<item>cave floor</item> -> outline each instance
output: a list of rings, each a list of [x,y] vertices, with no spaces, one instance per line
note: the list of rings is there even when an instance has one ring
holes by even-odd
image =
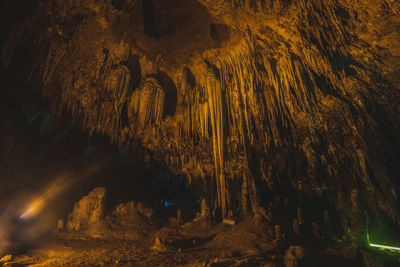
[[[284,255],[287,248],[292,245],[301,245],[306,248],[307,253],[312,260],[313,266],[356,266],[354,247],[330,243],[295,240],[289,237],[284,237],[279,241],[271,238],[271,228],[268,224],[251,218],[240,222],[235,227],[221,224],[211,225],[201,221],[193,222],[188,222],[180,226],[170,224],[142,234],[139,240],[126,240],[114,238],[91,238],[84,234],[59,231],[55,231],[45,239],[37,243],[35,248],[31,249],[20,255],[13,257],[12,266],[272,266],[284,266]],[[154,246],[156,237],[163,241],[159,244]]]

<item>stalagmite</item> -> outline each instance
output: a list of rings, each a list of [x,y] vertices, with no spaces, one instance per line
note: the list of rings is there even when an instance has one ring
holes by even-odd
[[[297,218],[299,225],[302,225],[304,223],[303,218],[302,210],[301,207],[297,207]]]
[[[293,226],[293,231],[295,235],[299,235],[300,234],[300,230],[298,221],[297,219],[293,219],[292,228]]]
[[[274,226],[275,234],[275,241],[281,241],[282,239],[282,235],[280,227],[280,225],[276,225]]]

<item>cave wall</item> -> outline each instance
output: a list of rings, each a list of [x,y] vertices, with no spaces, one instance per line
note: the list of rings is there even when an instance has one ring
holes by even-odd
[[[357,231],[360,225],[374,221],[390,221],[400,223],[398,204],[399,185],[397,178],[400,173],[397,161],[400,157],[399,94],[399,1],[295,1],[237,0],[145,1],[126,0],[122,1],[32,1],[31,13],[26,14],[27,6],[10,10],[8,14],[21,15],[21,20],[9,19],[2,33],[1,71],[9,72],[20,46],[28,47],[32,54],[26,64],[25,83],[20,90],[38,92],[52,105],[52,112],[60,117],[67,115],[90,135],[97,134],[108,136],[113,144],[130,148],[141,145],[176,175],[184,175],[196,194],[207,198],[209,205],[224,216],[231,211],[235,213],[266,207],[277,198],[288,199],[292,204],[309,210],[310,220],[320,221],[327,210],[341,214],[342,228]],[[10,80],[7,74],[2,79]]]

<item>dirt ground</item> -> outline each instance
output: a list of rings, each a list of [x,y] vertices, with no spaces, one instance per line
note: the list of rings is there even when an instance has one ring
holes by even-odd
[[[121,238],[91,238],[84,234],[56,230],[47,238],[38,242],[36,247],[22,254],[14,257],[9,264],[13,266],[272,266],[284,266],[284,255],[287,248],[292,245],[302,245],[307,252],[306,257],[310,258],[311,266],[355,266],[355,250],[349,246],[339,246],[332,243],[315,246],[307,246],[306,242],[292,240],[283,236],[281,240],[275,240],[273,228],[268,221],[260,221],[260,219],[248,218],[233,226],[221,224],[212,225],[204,221],[191,221],[179,226],[174,222],[155,227],[151,230],[146,228],[147,233],[142,233],[140,240],[125,240]],[[157,237],[160,241],[159,245],[154,245]]]

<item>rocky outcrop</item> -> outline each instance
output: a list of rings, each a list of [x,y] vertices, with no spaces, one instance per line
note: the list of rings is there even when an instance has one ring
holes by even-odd
[[[73,210],[68,216],[66,227],[67,230],[71,230],[78,231],[83,228],[91,226],[100,224],[104,216],[104,208],[105,196],[106,192],[105,188],[99,187],[91,191],[88,195],[83,197],[81,200],[74,204]]]
[[[146,208],[141,202],[137,203],[133,201],[125,203],[123,203],[119,204],[115,209],[115,210],[112,214],[112,215],[117,216],[123,216],[121,217],[135,215],[135,213],[139,213],[143,216],[149,219],[152,219],[154,211],[150,208]]]
[[[147,208],[141,203],[136,203],[132,201],[126,203],[122,203],[117,206],[114,211],[109,214],[105,217],[105,224],[108,226],[100,229],[101,231],[100,235],[103,237],[109,237],[118,239],[129,240],[142,240],[148,236],[154,229],[153,222],[153,218],[154,210]]]

